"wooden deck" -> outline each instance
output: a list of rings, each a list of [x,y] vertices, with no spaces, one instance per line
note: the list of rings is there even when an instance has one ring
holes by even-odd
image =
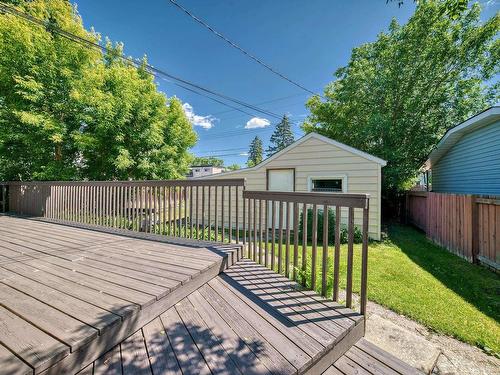
[[[239,246],[207,247],[204,243],[184,241],[184,245],[158,242],[37,221],[0,215],[0,374],[169,374],[323,374],[414,374],[412,368],[361,339],[364,334],[364,316],[310,291],[303,291],[292,281],[250,260],[239,259]]]
[[[54,373],[71,373],[83,363],[89,362],[124,339],[223,270],[232,256],[230,247],[204,247],[193,241],[191,246],[169,244],[92,231],[49,223],[0,215],[0,374],[18,374],[39,373],[48,369]],[[239,250],[238,246],[232,246],[233,251]]]

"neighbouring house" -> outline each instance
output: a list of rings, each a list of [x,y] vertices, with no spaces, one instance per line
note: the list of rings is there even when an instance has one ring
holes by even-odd
[[[316,133],[309,133],[289,146],[253,167],[204,177],[213,179],[222,178],[245,178],[247,190],[291,191],[306,192],[361,193],[370,195],[369,222],[369,235],[372,239],[379,240],[381,227],[381,168],[386,165],[386,161],[374,156]],[[361,225],[361,212],[355,212],[355,225]],[[347,222],[347,210],[342,210],[342,224]]]
[[[472,262],[480,262],[500,271],[500,107],[496,106],[488,109],[451,128],[442,138],[430,154],[424,166],[426,172],[427,192],[409,191],[407,197],[407,218],[409,222],[424,230],[429,238],[454,253]]]
[[[209,165],[199,165],[195,166],[191,166],[190,169],[189,173],[187,177],[190,178],[194,178],[210,176],[211,175],[221,173],[225,171],[225,167],[220,167]]]
[[[476,115],[451,129],[445,134],[436,147],[430,154],[425,166],[430,175],[432,192],[492,195],[500,195],[500,107],[495,106]]]

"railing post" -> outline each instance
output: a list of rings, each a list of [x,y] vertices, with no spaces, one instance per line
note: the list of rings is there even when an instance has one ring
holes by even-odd
[[[368,236],[369,214],[369,197],[366,200],[366,205],[363,211],[362,252],[361,277],[361,290],[360,297],[361,301],[360,306],[360,313],[366,318],[367,292],[367,277],[368,255]]]

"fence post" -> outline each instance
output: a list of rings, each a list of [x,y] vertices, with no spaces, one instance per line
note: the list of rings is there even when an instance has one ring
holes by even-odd
[[[8,212],[7,211],[6,207],[7,203],[7,189],[6,185],[1,185],[2,189],[2,199],[1,203],[2,207],[2,213]]]
[[[472,242],[472,263],[478,263],[478,259],[477,257],[479,253],[479,205],[476,200],[477,196],[475,195],[471,195],[472,220],[471,226]]]

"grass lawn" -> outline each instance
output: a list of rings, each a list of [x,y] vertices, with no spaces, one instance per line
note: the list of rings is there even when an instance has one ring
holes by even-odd
[[[379,243],[371,243],[369,249],[368,282],[368,298],[398,313],[417,321],[434,330],[451,336],[494,353],[500,354],[500,276],[491,271],[465,261],[427,240],[424,234],[410,227],[399,225],[392,225],[389,229],[388,239]],[[355,245],[354,256],[354,291],[359,293],[360,277],[360,245]],[[345,287],[347,245],[342,245],[341,254],[341,288]],[[329,262],[328,295],[332,296],[332,258]],[[321,268],[318,264],[317,288],[320,288]],[[322,247],[318,244],[318,259],[321,259]],[[312,250],[308,247],[309,257]],[[329,254],[334,252],[330,247]]]

